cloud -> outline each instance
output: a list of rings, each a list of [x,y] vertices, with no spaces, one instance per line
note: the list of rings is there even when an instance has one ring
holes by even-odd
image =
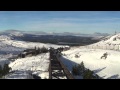
[[[24,27],[37,28],[37,27],[40,28],[44,28],[42,27],[46,28],[50,28],[54,27],[52,28],[57,27],[59,28],[64,27],[83,27],[90,26],[94,27],[99,26],[106,26],[104,25],[108,26],[112,26],[120,23],[120,22],[111,22],[114,20],[120,20],[120,18],[107,18],[107,19],[105,18],[99,19],[104,22],[96,22],[99,21],[97,18],[93,19],[86,19],[72,18],[52,18],[54,19],[43,20],[33,21],[35,20],[27,22],[24,23]],[[96,21],[94,22],[90,22],[90,20]],[[87,21],[84,23],[80,21],[82,21]],[[74,21],[78,21],[79,22],[74,22]],[[109,21],[106,21],[107,20]]]
[[[93,12],[89,11],[83,12],[85,11],[72,12],[74,11],[68,12],[64,11],[60,12],[41,12],[27,12],[25,11],[24,13],[16,12],[6,12],[0,13],[0,27],[3,28],[17,28],[23,30],[42,30],[52,31],[53,30],[60,31],[58,30],[67,31],[76,31],[81,32],[81,31],[85,32],[90,31],[92,32],[96,30],[115,30],[116,27],[119,27],[120,23],[120,19],[117,13],[110,12]]]
[[[55,30],[59,32],[60,31],[65,31],[63,32],[67,31],[78,32],[83,32],[83,33],[85,32],[88,33],[86,32],[90,33],[91,31],[91,33],[96,31],[100,31],[100,29],[103,33],[105,29],[106,30],[111,30],[115,29],[116,25],[117,26],[115,23],[111,22],[107,22],[106,24],[106,22],[99,24],[101,23],[77,23],[69,22],[63,21],[65,22],[61,21],[53,20],[51,21],[52,20],[44,22],[39,21],[35,22],[31,22],[24,24],[24,27],[23,25],[24,30],[32,30],[30,31],[34,30],[38,31],[42,30],[51,31],[55,31]]]
[[[116,21],[120,21],[120,18],[109,18],[111,17],[107,18],[99,17],[94,17],[96,18],[92,17],[91,18],[85,17],[87,18],[53,18],[52,21],[56,21],[67,22],[90,22],[88,23],[93,22],[100,22],[98,21],[103,22],[107,22]]]

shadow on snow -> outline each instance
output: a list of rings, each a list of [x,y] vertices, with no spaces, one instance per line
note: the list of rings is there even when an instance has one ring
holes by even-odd
[[[71,73],[72,72],[72,68],[74,65],[78,65],[79,64],[66,58],[62,56],[60,59],[65,65],[68,69]],[[102,67],[104,68],[95,69],[97,70],[92,70],[95,74],[105,69],[107,67]],[[119,75],[114,75],[110,77],[108,78],[117,78],[118,76]],[[100,78],[106,77],[104,76]],[[84,63],[84,62],[83,61],[83,63]]]
[[[120,79],[118,74],[114,75],[113,75],[107,78],[108,79]]]

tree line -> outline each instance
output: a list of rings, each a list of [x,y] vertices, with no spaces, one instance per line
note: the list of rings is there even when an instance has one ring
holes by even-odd
[[[84,80],[85,79],[103,79],[100,77],[96,74],[94,74],[94,72],[89,69],[85,68],[84,63],[82,61],[81,63],[72,67],[72,71],[73,75],[78,76],[82,76]]]

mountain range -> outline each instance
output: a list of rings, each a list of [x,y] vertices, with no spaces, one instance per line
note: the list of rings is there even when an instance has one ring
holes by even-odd
[[[12,30],[6,30],[0,33],[0,35],[4,35],[15,36],[23,36],[25,34],[40,35],[54,35],[67,36],[76,36],[89,37],[103,36],[108,36],[109,34],[108,33],[104,33],[96,32],[92,34],[85,34],[79,33],[65,32],[58,33],[54,32],[50,32],[38,31],[24,31],[16,30],[10,29]]]

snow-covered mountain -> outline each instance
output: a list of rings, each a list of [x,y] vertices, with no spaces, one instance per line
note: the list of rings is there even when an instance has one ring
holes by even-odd
[[[64,45],[60,45],[48,44],[33,42],[19,41],[13,38],[13,36],[20,36],[20,37],[25,35],[25,33],[24,32],[20,32],[16,30],[12,30],[10,31],[5,33],[1,33],[0,38],[0,64],[2,65],[7,62],[7,63],[10,63],[9,66],[11,67],[13,71],[18,71],[14,73],[7,76],[9,77],[6,78],[23,78],[22,76],[24,73],[25,75],[24,79],[25,77],[26,79],[29,76],[27,72],[28,71],[33,71],[31,72],[39,76],[44,79],[44,78],[48,78],[49,74],[48,75],[49,59],[49,53],[43,54],[42,54],[35,56],[19,59],[18,59],[13,62],[9,62],[9,58],[10,58],[13,56],[18,54],[22,51],[28,48],[43,47],[43,46],[47,48],[52,47],[56,48],[60,47],[64,47]],[[71,71],[72,66],[74,65],[73,62],[78,63],[79,63],[82,61],[83,61],[85,62],[85,66],[91,69],[92,70],[98,71],[100,72],[96,74],[98,74],[102,77],[109,78],[114,75],[118,75],[119,77],[120,73],[118,71],[119,68],[120,70],[119,64],[120,64],[118,60],[120,57],[119,53],[116,51],[112,51],[108,50],[107,52],[109,53],[108,59],[107,57],[106,62],[102,58],[102,60],[100,59],[101,55],[102,55],[107,51],[105,50],[95,50],[84,47],[84,49],[83,49],[80,47],[71,48],[71,49],[62,53],[66,55],[67,56],[63,56],[61,60],[62,60],[69,69]],[[99,42],[98,41],[99,45],[104,45],[99,43],[104,43],[108,40],[110,43],[112,39],[110,39],[114,36],[110,37],[109,35],[105,41],[103,38],[103,40]],[[80,56],[80,58],[74,58],[75,54],[79,54]],[[120,36],[116,36],[113,38],[117,37],[116,39],[118,42],[119,37]],[[96,45],[97,47],[97,43],[93,44],[90,46]],[[67,59],[72,62],[67,62]],[[20,71],[21,71],[22,74],[20,74]],[[113,56],[116,55],[115,57]],[[113,70],[112,68],[113,66]],[[17,74],[18,72],[19,74]],[[118,76],[117,78],[119,78]],[[104,64],[105,63],[107,64]],[[103,69],[105,70],[102,70]],[[26,76],[27,74],[27,77]]]
[[[88,68],[93,71],[101,77],[105,79],[120,79],[120,33],[119,33],[115,35],[111,35],[104,38],[99,42],[89,45],[84,46],[74,47],[67,51],[64,51],[63,54],[64,55],[61,59],[66,66],[67,66],[70,71],[72,71],[72,66],[75,66],[73,65],[78,64],[82,62],[83,61],[85,65],[86,68]],[[107,58],[105,59],[100,57],[104,56],[104,53],[107,53]],[[74,56],[76,55],[80,56],[77,58]]]
[[[6,30],[0,33],[0,35],[2,35],[13,36],[17,36],[19,37],[22,36],[20,37],[24,36],[24,32],[17,30]]]
[[[22,51],[29,48],[30,49],[31,48],[40,47],[40,48],[44,46],[45,47],[47,48],[52,47],[56,48],[64,46],[63,47],[65,46],[61,45],[57,45],[51,44],[37,43],[32,42],[20,41],[12,39],[12,37],[10,36],[4,35],[0,35],[0,65],[5,64],[2,62],[8,62],[9,60],[9,58],[14,57],[12,56],[17,55]]]
[[[47,48],[52,47],[56,48],[61,46],[63,45],[61,45],[47,44],[35,42],[36,43],[32,42],[28,42],[24,41],[13,40],[9,37],[4,35],[5,36],[0,36],[3,38],[0,38],[1,45],[2,44],[11,45],[12,46],[20,48],[30,48],[39,47],[43,47],[43,46]]]
[[[119,33],[115,35],[112,35],[102,38],[101,41],[98,42],[90,45],[86,46],[88,48],[92,48],[103,49],[116,50],[120,50],[120,33]]]
[[[94,35],[103,36],[108,36],[110,34],[106,33],[102,33],[97,32],[93,33]]]
[[[11,40],[12,38],[6,35],[0,35],[0,41],[5,40]]]
[[[18,37],[22,37],[27,34],[28,35],[52,35],[65,36],[77,36],[88,37],[99,38],[104,37],[110,35],[106,33],[101,33],[97,32],[92,34],[84,34],[80,33],[66,32],[60,32],[62,33],[58,32],[51,32],[37,31],[27,31],[13,30],[6,30],[2,32],[1,31],[0,35],[5,35],[13,37],[15,36]]]
[[[110,36],[105,38],[104,41],[105,43],[114,44],[120,44],[120,33],[118,33],[118,34]]]

